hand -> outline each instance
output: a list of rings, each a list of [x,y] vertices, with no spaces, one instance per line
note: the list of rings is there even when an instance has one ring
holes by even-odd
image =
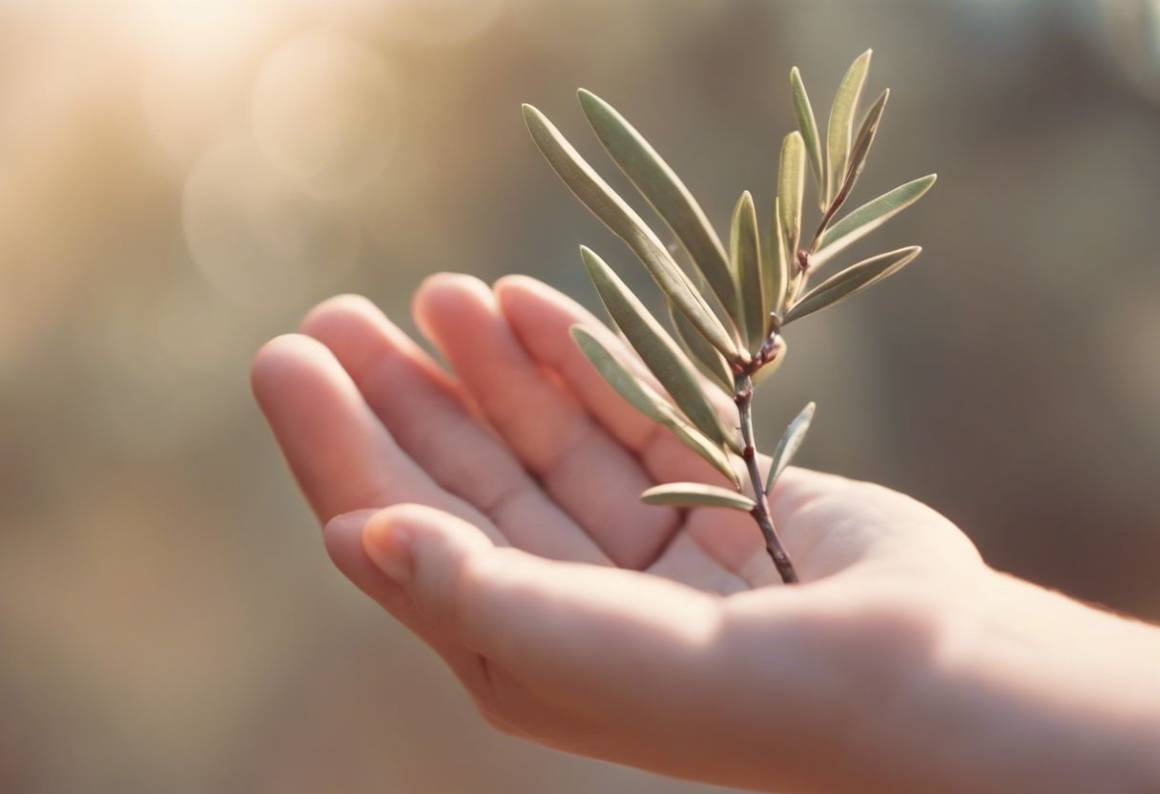
[[[414,304],[416,322],[451,364],[452,378],[364,298],[337,297],[311,311],[300,331],[268,342],[253,364],[254,391],[308,500],[324,525],[326,546],[338,569],[441,655],[493,726],[565,750],[719,784],[765,789],[856,791],[996,790],[1044,781],[1043,765],[1067,740],[1072,762],[1109,757],[1136,775],[1122,781],[1156,780],[1139,764],[1140,722],[1108,706],[1105,685],[1061,703],[1058,690],[1034,685],[1046,658],[1060,650],[1060,625],[1108,632],[1114,646],[1155,649],[1149,629],[1100,614],[990,571],[958,528],[915,500],[877,486],[791,467],[771,495],[774,519],[804,583],[781,586],[749,515],[714,509],[679,511],[641,505],[638,493],[656,482],[720,477],[671,437],[621,401],[574,347],[567,329],[579,321],[616,344],[600,323],[568,299],[529,278],[504,278],[493,291],[467,276],[437,276],[422,285]],[[1131,681],[1150,680],[1147,664],[1125,670],[1118,655],[1084,653],[1059,676],[1059,684],[1114,667]],[[1097,753],[1094,737],[1126,724],[1119,753]],[[1018,752],[1017,760],[987,766],[986,750]],[[1048,719],[1054,708],[1075,717],[1060,727]],[[1090,720],[1094,700],[1104,705],[1103,723]],[[1086,779],[1072,772],[1057,791]],[[1107,783],[1106,768],[1085,766]]]

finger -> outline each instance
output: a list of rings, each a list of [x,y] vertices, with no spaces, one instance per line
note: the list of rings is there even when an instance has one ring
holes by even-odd
[[[423,351],[366,299],[353,296],[341,296],[324,303],[311,312],[303,322],[303,330],[329,347],[387,430],[412,459],[442,487],[466,500],[491,520],[511,543],[542,556],[599,563],[608,561],[594,542],[550,499],[497,438],[470,415],[455,385]]]
[[[471,511],[435,486],[393,443],[330,353],[314,340],[294,334],[272,339],[256,356],[252,370],[253,389],[293,472],[315,513],[327,526],[324,536],[328,553],[343,574],[435,649],[476,699],[485,698],[487,691],[478,656],[427,626],[414,614],[403,591],[380,572],[366,556],[361,543],[361,521],[355,520],[358,530],[351,544],[350,521],[329,518],[361,508],[386,506],[404,496],[472,516]],[[481,523],[482,530],[501,540],[493,528]]]
[[[362,508],[384,506],[401,501],[429,504],[465,517],[495,533],[494,526],[470,506],[441,488],[404,453],[373,414],[353,382],[328,349],[314,339],[299,335],[285,335],[268,342],[256,355],[251,374],[253,390],[290,467],[315,513],[323,524],[335,515]]]
[[[654,712],[658,705],[674,706],[684,697],[674,683],[699,674],[710,661],[707,650],[720,622],[721,599],[662,578],[619,569],[545,560],[516,550],[496,548],[475,526],[428,508],[402,505],[372,516],[362,536],[368,554],[384,572],[405,587],[422,616],[511,674],[545,702],[585,718],[599,718],[614,703],[619,721],[637,710]]]
[[[692,480],[725,484],[724,479],[672,435],[635,410],[608,386],[574,344],[568,329],[578,322],[622,350],[624,344],[587,311],[566,296],[536,280],[521,275],[503,278],[495,287],[499,303],[514,332],[538,364],[556,373],[593,417],[637,453],[651,475],[659,481]],[[682,531],[708,556],[755,588],[781,582],[768,558],[763,538],[748,515],[713,509],[702,509],[689,512]],[[802,574],[815,578],[830,570],[829,566],[815,570],[810,564],[812,554],[825,540],[832,527],[798,517],[818,498],[841,490],[845,479],[790,467],[782,476],[770,501],[775,523],[791,556],[802,561]],[[674,560],[662,559],[666,570],[687,565],[687,549],[673,548]],[[706,387],[709,394],[716,393],[714,387]]]
[[[539,281],[525,276],[508,276],[497,282],[495,292],[501,309],[515,335],[538,365],[556,373],[587,412],[612,435],[637,454],[654,480],[664,482],[689,479],[725,484],[725,478],[683,445],[668,431],[634,409],[607,384],[571,339],[570,328],[577,324],[584,326],[610,346],[625,353],[621,359],[629,363],[637,361],[636,356],[594,316],[574,301]],[[706,393],[717,403],[722,403],[723,395],[706,381]],[[734,426],[737,420],[723,403],[718,407]],[[652,379],[638,362],[637,374]]]
[[[578,322],[602,337],[607,344],[623,350],[623,343],[586,310],[567,297],[536,280],[521,275],[502,278],[495,288],[499,303],[511,327],[531,356],[542,366],[557,374],[592,416],[625,445],[636,451],[650,475],[658,481],[698,481],[730,486],[723,476],[685,446],[672,434],[635,410],[604,381],[574,344],[568,329]],[[689,537],[673,544],[658,559],[658,571],[697,571],[696,556],[713,561],[716,570],[706,574],[716,583],[710,589],[730,593],[739,580],[756,587],[781,581],[766,559],[763,564],[764,542],[749,516],[718,510],[693,510],[687,515],[682,533]]]
[[[371,561],[363,547],[362,530],[368,519],[378,509],[368,509],[339,515],[325,525],[324,532],[325,548],[334,565],[365,594],[374,600],[404,626],[432,648],[445,662],[482,710],[490,711],[493,704],[489,679],[482,658],[476,653],[466,649],[450,634],[441,632],[418,615],[405,590],[389,578]]]
[[[678,512],[641,505],[638,495],[653,483],[634,456],[590,417],[572,395],[549,377],[545,370],[530,357],[512,333],[490,289],[476,279],[456,274],[429,278],[417,295],[415,309],[418,323],[446,356],[465,388],[523,463],[537,475],[550,495],[585,528],[598,545],[620,566],[640,568],[651,563],[678,526]]]

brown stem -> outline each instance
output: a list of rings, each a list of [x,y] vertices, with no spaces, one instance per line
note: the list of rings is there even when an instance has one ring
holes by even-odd
[[[749,374],[739,374],[735,379],[735,402],[738,409],[743,445],[743,454],[754,493],[755,505],[751,512],[763,535],[767,551],[785,584],[795,583],[799,580],[792,562],[782,544],[772,520],[757,460],[752,419],[753,382]]]
[[[848,169],[838,192],[824,214],[807,249],[807,253],[814,253],[817,249],[822,235],[838,211],[845,202],[853,186],[853,171]]]

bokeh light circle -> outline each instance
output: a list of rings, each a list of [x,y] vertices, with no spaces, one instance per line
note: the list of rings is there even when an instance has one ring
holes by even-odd
[[[294,302],[329,285],[352,266],[360,252],[362,235],[356,219],[342,204],[313,197],[285,175],[270,165],[248,135],[228,136],[198,159],[185,184],[182,201],[183,228],[189,251],[199,270],[216,289],[232,299],[248,303],[259,300]]]
[[[317,196],[343,197],[360,190],[381,174],[393,151],[398,129],[396,84],[385,61],[373,50],[337,33],[317,31],[299,35],[279,47],[265,60],[256,83],[251,107],[254,132],[263,153],[279,168]]]
[[[243,109],[245,97],[258,57],[257,51],[269,34],[274,21],[255,4],[239,3],[232,0],[200,0],[193,2],[149,1],[134,8],[140,54],[144,67],[139,71],[141,112],[148,132],[157,148],[157,163],[165,173],[183,175],[194,160],[231,123],[240,103]]]

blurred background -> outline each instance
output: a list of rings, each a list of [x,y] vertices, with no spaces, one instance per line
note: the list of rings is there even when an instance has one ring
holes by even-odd
[[[857,252],[922,243],[921,263],[887,285],[793,330],[793,353],[759,408],[767,436],[813,397],[821,408],[803,463],[886,483],[933,505],[964,527],[993,565],[1116,609],[1160,619],[1160,365],[1160,270],[1153,240],[1160,203],[1160,4],[1151,0],[760,2],[753,0],[357,0],[68,2],[0,0],[0,789],[7,791],[504,792],[711,791],[523,745],[487,731],[436,660],[330,569],[315,528],[248,393],[247,360],[267,337],[291,329],[310,305],[340,290],[366,293],[409,330],[408,295],[426,274],[455,268],[490,280],[510,271],[533,274],[594,306],[575,254],[579,241],[590,241],[644,289],[644,273],[564,189],[528,140],[518,109],[524,99],[542,107],[607,175],[618,177],[590,136],[572,93],[583,84],[620,106],[677,169],[721,227],[742,187],[769,201],[780,137],[792,127],[787,70],[798,63],[821,115],[847,63],[869,45],[876,49],[868,91],[895,90],[856,203],[931,170],[941,174],[934,191]]]

